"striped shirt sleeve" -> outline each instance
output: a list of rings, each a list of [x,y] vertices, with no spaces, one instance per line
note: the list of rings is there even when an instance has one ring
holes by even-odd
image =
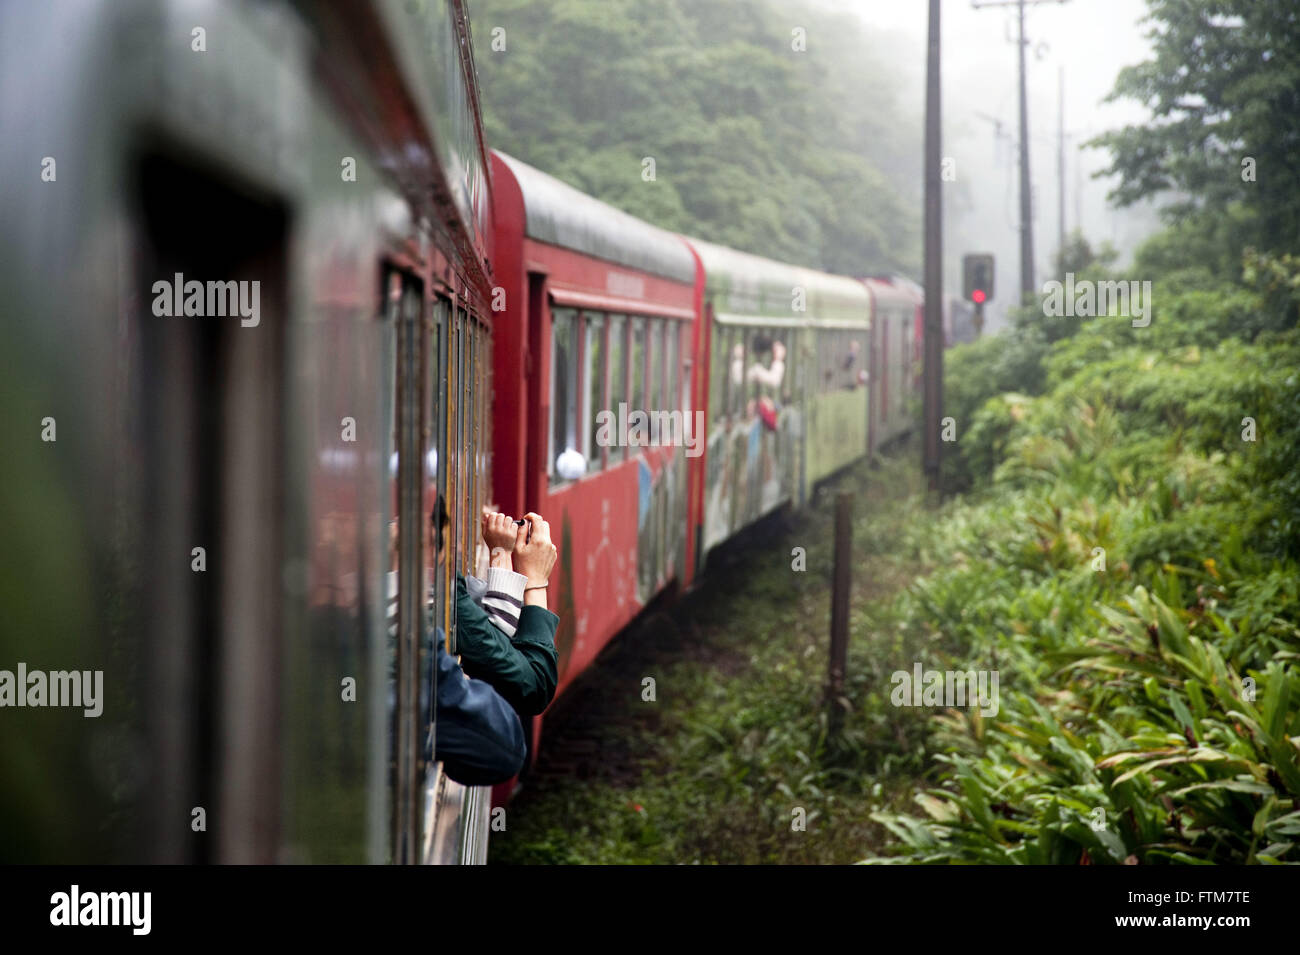
[[[482,601],[482,606],[492,623],[498,627],[507,637],[513,638],[517,629],[520,615],[523,605],[523,593],[527,580],[525,576],[506,569],[492,567],[488,572],[486,591]]]

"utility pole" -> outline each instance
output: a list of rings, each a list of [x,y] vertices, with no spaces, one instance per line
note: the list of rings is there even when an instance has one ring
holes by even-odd
[[[1065,220],[1066,194],[1066,145],[1064,118],[1064,66],[1060,65],[1058,75],[1058,215],[1059,231],[1058,249],[1063,265],[1067,233]]]
[[[1024,18],[1024,0],[1018,0],[1019,105],[1020,173],[1021,268],[1021,297],[1032,296],[1034,288],[1034,254],[1033,250],[1031,176],[1029,166],[1029,137],[1028,132]]]
[[[1018,35],[1020,162],[1020,222],[1021,256],[1021,291],[1022,297],[1034,294],[1034,264],[1032,220],[1031,180],[1029,166],[1029,146],[1025,52],[1026,43],[1024,23],[1025,7],[1047,2],[1064,3],[1068,0],[972,0],[972,7],[977,10],[989,7],[1017,7],[1019,29]]]
[[[929,0],[926,104],[925,161],[924,264],[925,294],[923,333],[923,417],[924,425],[923,468],[928,477],[931,491],[939,491],[941,443],[940,435],[943,395],[942,253],[941,132],[940,39],[940,0]]]

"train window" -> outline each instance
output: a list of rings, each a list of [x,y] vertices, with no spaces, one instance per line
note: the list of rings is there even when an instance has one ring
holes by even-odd
[[[560,456],[570,449],[576,450],[577,384],[576,337],[575,329],[576,317],[573,309],[554,309],[552,316],[550,416],[551,420],[550,436],[549,474],[554,479],[559,477],[558,463]]]
[[[646,397],[646,319],[634,316],[630,321],[631,394],[628,412],[629,420],[634,411],[647,410]],[[630,434],[628,445],[632,444]]]
[[[858,366],[858,347],[855,343],[854,334],[848,330],[842,330],[839,334],[839,349],[837,354],[840,370],[840,382],[842,388],[851,389],[856,386],[856,378]]]
[[[663,330],[664,322],[658,318],[652,318],[645,323],[649,339],[646,345],[646,351],[649,352],[650,366],[649,378],[646,383],[646,411],[660,411],[666,403],[663,397]]]
[[[586,458],[587,472],[592,473],[601,470],[603,466],[603,451],[597,439],[599,413],[606,409],[605,398],[606,375],[605,320],[603,314],[587,312],[584,316],[584,349],[583,354],[585,385],[582,418],[585,430],[583,451]]]
[[[421,337],[424,301],[421,284],[410,274],[393,271],[387,278],[390,316],[396,321],[397,341],[396,422],[397,576],[396,582],[397,630],[391,648],[396,682],[393,713],[395,786],[393,791],[394,859],[401,862],[410,859],[419,817],[417,798],[419,768],[432,714],[421,710],[420,653],[427,645],[423,567],[427,532],[422,507],[425,465],[422,362],[425,343]]]
[[[887,319],[882,322],[881,333],[881,351],[883,356],[880,398],[880,411],[882,421],[887,420],[890,413],[889,409],[890,371],[891,360],[890,355],[890,321]]]
[[[664,408],[671,411],[679,408],[679,393],[680,367],[678,357],[681,325],[677,321],[669,320],[664,323],[665,337],[665,387]]]
[[[677,323],[672,326],[674,343],[676,348],[675,354],[684,360],[674,362],[674,375],[681,375],[678,384],[679,406],[683,413],[685,421],[689,417],[692,429],[695,425],[694,418],[690,417],[692,409],[692,372],[693,362],[689,355],[689,340],[683,337],[691,334],[692,326],[682,323]],[[702,434],[700,440],[705,440]],[[700,431],[705,430],[701,426]]]
[[[731,387],[730,410],[733,415],[740,416],[744,413],[746,395],[745,380],[745,370],[747,357],[750,351],[751,329],[739,326],[733,339],[730,361],[731,365],[729,381]]]
[[[815,327],[810,327],[807,331],[807,347],[810,357],[809,366],[811,378],[809,390],[814,394],[821,394],[825,389],[825,371],[826,367],[825,350],[822,331]]]
[[[626,349],[627,327],[626,317],[622,315],[610,315],[609,320],[608,345],[609,355],[609,373],[608,408],[617,418],[620,403],[627,401],[627,375]],[[624,456],[624,435],[614,435],[613,442],[608,450],[608,464],[613,464],[622,460]]]
[[[463,343],[463,315],[459,310],[453,309],[449,359],[450,380],[449,384],[450,410],[448,441],[450,475],[449,480],[449,495],[445,503],[449,517],[447,563],[454,574],[458,564],[459,502],[464,495],[463,468],[461,441],[463,410],[461,396],[463,392],[463,367],[461,358]],[[454,650],[456,646],[456,620],[454,609],[451,617],[452,625],[447,635],[449,649]]]
[[[711,327],[710,353],[711,369],[709,376],[709,415],[711,425],[725,415],[727,372],[727,342],[726,327],[714,322]]]
[[[801,330],[796,328],[788,328],[782,340],[786,347],[785,363],[786,361],[785,379],[783,383],[783,403],[798,399],[802,392],[803,376],[803,364],[801,353],[803,335]]]
[[[491,374],[492,368],[490,331],[486,325],[479,325],[479,331],[483,357],[479,364],[479,387],[477,395],[480,446],[477,465],[478,475],[480,508],[474,515],[477,527],[482,506],[490,502],[491,494],[488,481],[490,472],[492,437],[489,397],[491,393]],[[482,572],[486,578],[486,569]]]
[[[834,329],[825,332],[823,336],[826,340],[825,373],[824,377],[825,383],[824,390],[830,392],[843,388],[847,382],[846,370],[847,344],[847,333],[841,329]]]
[[[470,573],[470,517],[475,490],[473,457],[475,452],[473,403],[475,331],[472,316],[462,311],[464,333],[462,391],[463,422],[462,451],[464,490],[460,499],[460,513],[459,536],[463,572]]]
[[[452,527],[449,536],[452,552],[449,558],[459,571],[462,565],[464,523],[463,516],[467,488],[465,478],[465,405],[464,401],[465,387],[465,342],[467,331],[464,312],[457,308],[455,328],[455,391],[456,395],[454,424],[455,432],[455,495],[447,502],[452,518]],[[456,647],[455,628],[453,615],[453,634],[450,646]]]
[[[432,367],[431,416],[430,420],[432,447],[429,455],[430,479],[434,488],[434,501],[428,502],[432,510],[430,520],[434,529],[434,543],[430,574],[432,580],[433,620],[446,634],[449,628],[450,603],[447,598],[449,581],[444,542],[437,531],[444,518],[446,508],[447,388],[447,332],[450,304],[446,299],[438,299],[434,308],[430,361]]]
[[[355,854],[363,844],[362,817],[333,816],[332,845],[320,836],[329,826],[315,789],[350,758],[359,783],[366,764],[365,718],[344,719],[314,712],[287,689],[304,691],[346,653],[361,667],[367,662],[369,630],[357,618],[356,581],[365,564],[362,547],[337,548],[324,566],[313,562],[303,583],[336,606],[319,610],[286,601],[281,582],[309,539],[289,529],[310,513],[337,528],[364,506],[327,507],[332,475],[357,459],[340,439],[340,416],[362,412],[373,423],[382,397],[372,391],[368,403],[327,403],[354,384],[350,379],[303,407],[338,412],[302,423],[279,414],[289,396],[321,385],[317,373],[331,357],[308,340],[286,335],[291,254],[286,208],[168,157],[148,156],[133,170],[129,216],[120,224],[132,254],[123,258],[142,294],[178,273],[252,289],[259,324],[243,328],[239,318],[145,318],[149,308],[123,307],[117,341],[123,352],[96,356],[96,369],[122,359],[121,407],[88,407],[85,423],[121,424],[114,474],[131,476],[121,487],[91,489],[81,504],[92,508],[102,490],[124,509],[106,523],[115,528],[103,541],[117,560],[94,585],[108,587],[111,658],[102,661],[128,683],[94,723],[115,721],[134,764],[133,785],[115,793],[114,833],[139,861],[265,863],[292,844],[310,853],[339,847],[331,862]],[[66,815],[58,830],[27,834],[68,854],[96,859],[103,834]],[[229,826],[207,838],[185,839],[168,820],[188,815],[200,793],[218,802]],[[285,482],[285,428],[304,440],[316,436],[318,462],[306,487]],[[316,634],[310,626],[331,612],[340,623],[327,660],[292,656]],[[35,747],[65,732],[68,747],[86,738],[51,719],[32,725],[31,752],[57,761],[61,747]],[[126,771],[127,758],[88,750],[78,766]],[[68,602],[50,609],[55,619],[71,619],[67,606],[81,607],[81,582],[69,581]],[[53,780],[54,762],[31,768],[28,795],[46,790],[33,780]],[[336,746],[310,766],[292,758],[329,739]],[[198,543],[206,547],[207,573],[193,573],[187,556]],[[17,767],[5,765],[5,785],[24,791]],[[319,305],[329,331],[349,326]],[[97,802],[96,787],[86,785],[77,795]],[[293,765],[308,779],[276,771]],[[53,579],[43,596],[58,599]],[[102,641],[77,643],[87,653]],[[292,817],[280,809],[296,799]]]
[[[774,339],[772,329],[755,329],[751,336],[751,356],[746,372],[748,386],[747,391],[752,398],[756,399],[771,392],[767,377],[774,359],[773,345]]]
[[[452,310],[448,302],[439,309],[439,346],[437,354],[438,393],[441,403],[436,423],[438,439],[437,445],[439,457],[437,471],[437,486],[440,505],[436,520],[440,526],[445,525],[450,490],[451,434],[451,385],[450,364],[451,356]],[[442,558],[439,566],[442,584],[442,593],[447,596],[450,592],[452,562],[446,555],[446,537],[439,536]],[[442,604],[442,623],[444,635],[450,632],[451,622],[450,599]]]
[[[463,444],[465,451],[464,459],[465,491],[463,495],[462,528],[464,567],[467,573],[473,570],[474,552],[473,548],[477,486],[475,478],[475,459],[477,455],[477,421],[474,413],[477,364],[477,328],[472,316],[467,311],[464,315],[466,333],[465,338],[463,407],[464,411],[464,433]]]
[[[462,312],[464,332],[462,394],[463,420],[462,451],[464,490],[461,499],[461,528],[460,533],[462,562],[461,571],[471,574],[473,557],[472,548],[472,511],[475,491],[474,480],[474,457],[476,450],[474,410],[475,358],[475,324],[469,312]]]
[[[844,335],[841,330],[837,329],[828,332],[828,362],[830,373],[829,385],[831,390],[840,388],[843,383],[843,375],[842,362],[844,339]]]
[[[825,393],[833,390],[836,386],[836,368],[835,357],[837,349],[837,332],[824,329],[819,331],[821,381],[820,390]]]

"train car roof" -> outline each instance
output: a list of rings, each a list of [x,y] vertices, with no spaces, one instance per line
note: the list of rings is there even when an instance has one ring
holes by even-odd
[[[907,287],[901,287],[886,279],[874,278],[862,279],[865,286],[870,289],[872,296],[878,305],[892,304],[897,305],[914,306],[923,303],[923,298]]]
[[[694,283],[696,266],[693,257],[677,236],[587,195],[577,189],[498,150],[494,150],[518,182],[523,197],[525,210],[525,234],[530,238],[656,275],[686,283]]]
[[[705,271],[706,295],[712,299],[716,315],[722,320],[784,319],[801,323],[847,322],[866,325],[869,321],[870,300],[867,290],[859,280],[783,263],[689,237],[688,242],[698,252]],[[799,313],[793,306],[796,288],[804,290],[806,310]]]

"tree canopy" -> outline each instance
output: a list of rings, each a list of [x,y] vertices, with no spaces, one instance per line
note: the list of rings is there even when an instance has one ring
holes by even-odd
[[[1177,218],[1192,218],[1212,228],[1224,213],[1239,206],[1247,215],[1234,214],[1231,220],[1241,226],[1223,239],[1234,244],[1238,255],[1245,244],[1269,251],[1293,250],[1300,235],[1300,206],[1293,180],[1300,167],[1300,128],[1294,120],[1300,112],[1300,8],[1291,0],[1147,0],[1154,59],[1121,69],[1110,99],[1131,98],[1149,106],[1155,121],[1108,132],[1093,142],[1112,150],[1112,165],[1101,174],[1121,177],[1111,197],[1124,206],[1160,193],[1175,193],[1169,211]]]
[[[854,18],[757,0],[562,0],[542,5],[522,0],[474,0],[471,10],[489,143],[595,196],[659,226],[782,260],[852,275],[884,271],[919,273],[919,125],[898,104],[897,70],[889,68],[890,50]],[[644,159],[654,159],[654,180],[643,179]]]

